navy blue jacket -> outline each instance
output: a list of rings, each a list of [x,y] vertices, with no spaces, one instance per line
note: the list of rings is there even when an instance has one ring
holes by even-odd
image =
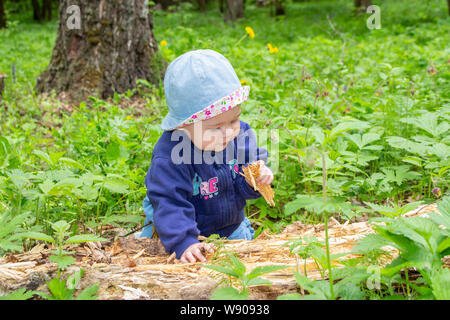
[[[240,133],[222,152],[204,151],[197,148],[192,142],[185,131],[180,130],[164,131],[154,147],[151,164],[145,179],[148,197],[154,209],[154,224],[163,245],[169,253],[176,252],[176,257],[180,258],[184,251],[191,245],[198,242],[198,235],[208,236],[215,233],[223,237],[229,236],[240,224],[245,217],[244,208],[246,204],[246,199],[255,199],[262,195],[253,189],[239,172],[243,172],[241,166],[260,159],[267,163],[268,153],[267,149],[256,147],[256,138],[253,131],[247,123],[240,121]]]

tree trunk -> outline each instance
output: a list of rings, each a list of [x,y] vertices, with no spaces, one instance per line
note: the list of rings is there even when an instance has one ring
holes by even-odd
[[[226,0],[226,2],[225,21],[234,21],[238,19],[239,18],[243,18],[244,16],[244,0]]]
[[[38,0],[31,0],[32,5],[33,9],[33,19],[36,21],[41,21],[42,19],[42,14],[40,5]]]
[[[51,21],[52,19],[52,0],[43,0],[42,11],[41,17],[46,20]]]
[[[199,9],[201,12],[205,12],[206,11],[207,1],[205,0],[197,0],[199,8]]]
[[[286,14],[285,13],[285,10],[281,1],[277,0],[274,0],[275,12],[275,16],[282,15]]]
[[[224,13],[225,9],[225,0],[219,0],[219,11],[222,15]]]
[[[5,7],[4,9],[5,0],[0,0],[0,29],[8,27],[7,26],[6,20]]]
[[[172,0],[155,0],[157,1],[153,1],[157,4],[161,4],[163,10],[165,11],[167,10],[169,6],[175,5],[178,3]]]
[[[136,79],[145,79],[157,85],[162,77],[167,64],[157,52],[157,43],[153,33],[153,20],[148,8],[144,8],[145,0],[125,0],[111,1],[101,0],[97,1],[79,0],[80,6],[72,6],[71,0],[62,0],[60,4],[59,19],[59,29],[50,64],[37,80],[36,91],[40,93],[55,90],[62,97],[77,102],[84,100],[90,96],[105,98],[112,96],[114,92],[122,93],[135,87]],[[77,15],[79,20],[77,25]]]
[[[450,16],[450,0],[447,0],[448,6],[448,12]]]
[[[355,8],[365,12],[366,9],[371,5],[372,5],[371,0],[354,0]]]

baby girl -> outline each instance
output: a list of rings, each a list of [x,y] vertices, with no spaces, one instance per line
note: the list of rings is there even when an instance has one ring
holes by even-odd
[[[153,148],[151,164],[146,177],[147,196],[144,200],[144,211],[146,215],[145,227],[140,237],[152,237],[153,223],[163,245],[169,253],[175,252],[178,259],[185,263],[206,261],[201,249],[212,252],[215,248],[198,240],[199,235],[207,237],[214,234],[231,239],[253,239],[254,231],[245,215],[246,200],[258,198],[262,195],[250,186],[241,174],[243,165],[256,161],[260,163],[260,175],[257,179],[258,184],[270,184],[273,180],[272,170],[265,165],[268,157],[268,150],[256,147],[256,137],[248,124],[240,120],[241,104],[248,98],[250,86],[242,86],[230,62],[222,55],[215,51],[207,49],[190,51],[178,57],[168,66],[164,80],[164,88],[169,110],[160,127],[165,130]]]

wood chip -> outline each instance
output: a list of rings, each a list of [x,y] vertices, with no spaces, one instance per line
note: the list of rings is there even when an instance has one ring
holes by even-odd
[[[250,185],[263,196],[267,203],[272,206],[276,206],[273,200],[274,196],[274,192],[270,185],[262,184],[257,184],[255,178],[258,178],[260,175],[260,166],[258,162],[254,162],[246,166],[242,166],[242,170],[243,170],[245,174],[239,173],[244,176],[247,182]]]

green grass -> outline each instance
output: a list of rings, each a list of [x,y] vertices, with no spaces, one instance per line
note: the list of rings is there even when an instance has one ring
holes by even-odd
[[[327,146],[328,194],[331,200],[368,202],[386,204],[390,201],[404,203],[409,199],[436,200],[432,190],[439,187],[441,195],[447,193],[449,177],[449,101],[449,20],[445,1],[380,1],[382,29],[370,31],[366,26],[367,14],[355,14],[351,1],[317,1],[288,4],[286,17],[270,18],[268,9],[247,5],[245,18],[233,24],[225,24],[214,6],[204,14],[187,9],[172,13],[154,12],[155,37],[159,41],[166,40],[168,45],[160,49],[168,62],[188,50],[207,48],[219,51],[229,59],[239,78],[251,85],[250,98],[243,106],[243,120],[249,122],[255,130],[267,128],[279,133],[279,155],[272,152],[272,165],[278,156],[281,166],[275,173],[276,208],[268,208],[263,199],[251,200],[247,213],[258,228],[257,234],[266,228],[277,230],[295,220],[316,223],[324,220],[321,214],[290,209],[286,215],[285,204],[295,202],[297,195],[321,195],[322,177],[320,157],[311,147],[319,148],[323,139],[335,127],[354,121]],[[33,92],[36,79],[49,63],[57,29],[57,21],[34,23],[28,13],[10,7],[8,12],[9,28],[0,32],[0,71],[8,75],[0,115],[0,210],[9,215],[29,214],[23,228],[38,231],[52,231],[46,221],[75,220],[74,233],[88,226],[99,229],[104,224],[115,223],[130,228],[143,221],[141,204],[145,194],[144,178],[150,163],[152,149],[161,134],[159,124],[168,110],[161,89],[142,81],[138,91],[142,96],[139,107],[133,106],[132,91],[108,101],[94,99],[73,108],[72,114],[58,100],[38,98]],[[244,37],[246,25],[252,27],[256,38]],[[279,48],[279,53],[269,54],[268,43]],[[11,66],[16,66],[16,83],[12,83]],[[327,14],[337,32],[333,31],[327,19]],[[438,70],[435,74],[429,72],[432,65]],[[360,149],[362,139],[369,143]]]

